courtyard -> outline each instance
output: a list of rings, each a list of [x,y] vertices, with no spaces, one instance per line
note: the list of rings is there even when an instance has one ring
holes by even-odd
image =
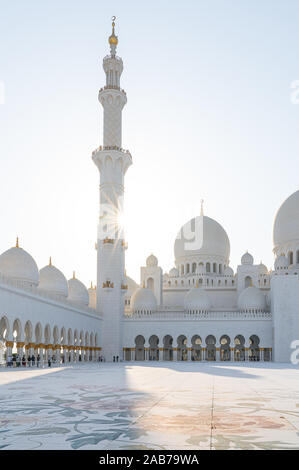
[[[45,449],[76,449],[119,450],[150,449],[159,450],[186,449],[299,449],[299,367],[286,364],[260,363],[248,364],[232,363],[225,365],[217,363],[160,363],[155,364],[133,363],[93,363],[51,368],[0,369],[0,449],[10,450]]]

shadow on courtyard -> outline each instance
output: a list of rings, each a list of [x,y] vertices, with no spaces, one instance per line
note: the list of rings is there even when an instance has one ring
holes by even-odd
[[[46,369],[1,369],[0,374],[0,449],[10,450],[17,449],[110,449],[114,442],[120,439],[130,447],[134,448],[134,441],[144,436],[146,432],[134,425],[138,418],[146,412],[151,395],[137,389],[130,388],[127,381],[127,370],[120,364],[114,365],[106,364],[96,364]]]

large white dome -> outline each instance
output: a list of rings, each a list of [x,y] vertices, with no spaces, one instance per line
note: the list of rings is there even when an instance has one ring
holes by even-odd
[[[274,221],[273,232],[273,240],[274,248],[284,245],[288,243],[296,241],[299,242],[299,191],[297,191],[286,199],[279,209],[277,213]]]
[[[68,296],[68,284],[66,279],[62,272],[55,267],[51,263],[40,270],[39,275],[39,288],[43,290],[47,291],[59,296],[66,297]]]
[[[211,304],[210,299],[207,293],[201,288],[196,288],[197,287],[190,289],[190,290],[186,295],[184,300],[184,304],[185,310],[208,310],[211,308]]]
[[[84,284],[80,281],[74,277],[68,281],[68,286],[69,294],[68,299],[81,305],[86,305],[86,307],[89,303],[89,296],[88,291]]]
[[[16,246],[16,247],[11,248],[0,255],[0,273],[5,276],[17,281],[21,281],[33,285],[37,286],[39,281],[39,277],[38,268],[36,263],[32,256],[20,247]]]
[[[202,215],[192,219],[185,224],[180,230],[177,236],[174,247],[175,258],[177,262],[185,258],[189,258],[200,255],[203,256],[218,256],[224,259],[228,263],[230,252],[230,244],[228,236],[222,226],[214,220],[206,216]]]
[[[146,311],[151,312],[156,311],[157,307],[157,302],[155,297],[151,289],[145,288],[138,288],[133,294],[131,298],[131,305],[132,309],[134,312],[139,311]]]
[[[256,287],[251,286],[246,288],[246,289],[242,291],[238,299],[238,308],[242,311],[251,309],[262,310],[264,311],[266,308],[266,298],[264,294]]]

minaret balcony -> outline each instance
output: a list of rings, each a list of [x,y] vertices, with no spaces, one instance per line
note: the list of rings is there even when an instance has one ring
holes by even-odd
[[[132,157],[129,151],[115,145],[113,146],[101,146],[96,149],[92,152],[92,158],[94,162],[101,172],[104,169],[108,158],[108,161],[112,159],[113,164],[114,168],[121,158],[122,162],[122,171],[124,175],[127,170],[132,163]]]
[[[110,150],[118,151],[131,156],[130,152],[129,151],[117,146],[100,146],[92,152],[92,156],[93,156],[100,152]]]
[[[116,90],[121,91],[125,96],[126,94],[125,90],[118,86],[114,85],[107,85],[103,87],[99,90],[99,93],[103,92],[105,90]]]
[[[123,291],[127,291],[128,289],[128,285],[124,284],[121,284],[121,290]]]

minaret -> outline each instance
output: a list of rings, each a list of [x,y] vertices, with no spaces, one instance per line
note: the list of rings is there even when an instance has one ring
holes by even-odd
[[[116,48],[119,40],[115,34],[115,17],[112,17],[112,33],[109,38],[110,52],[103,60],[103,67],[106,74],[106,85],[100,89],[98,97],[104,109],[103,145],[94,151],[92,155],[93,160],[100,172],[100,213],[98,229],[97,252],[97,310],[103,314],[103,322],[101,340],[102,354],[106,361],[112,361],[113,355],[122,358],[122,318],[124,311],[124,295],[126,291],[125,280],[125,251],[126,247],[121,220],[123,210],[124,176],[128,168],[132,163],[132,158],[130,153],[122,148],[122,110],[127,101],[126,94],[120,87],[120,77],[123,70],[123,64],[122,59],[116,56]]]

